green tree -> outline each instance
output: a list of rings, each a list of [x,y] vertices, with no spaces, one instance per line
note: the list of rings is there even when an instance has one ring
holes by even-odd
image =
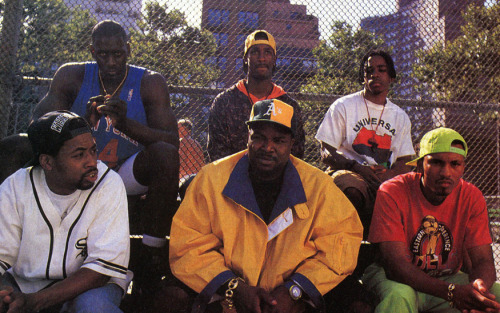
[[[382,39],[378,38],[373,33],[360,29],[354,32],[351,26],[344,22],[338,21],[331,26],[333,31],[331,35],[327,40],[321,41],[320,45],[312,51],[317,59],[318,65],[318,69],[316,75],[309,79],[301,89],[302,92],[315,93],[336,94],[340,95],[350,93],[360,89],[358,81],[358,75],[359,63],[362,57],[368,50],[383,47],[384,43]]]
[[[429,90],[436,99],[440,100],[482,103],[500,103],[500,2],[496,3],[490,7],[478,6],[470,6],[463,15],[466,23],[462,27],[463,35],[452,42],[448,42],[444,45],[439,43],[431,49],[418,51],[417,56],[420,62],[414,65],[414,76],[424,83],[420,88]]]
[[[69,9],[62,0],[24,0],[24,20],[22,28],[19,48],[18,53],[18,61],[20,72],[44,76],[51,77],[55,68],[64,63],[72,61],[83,61],[88,59],[89,55],[87,48],[90,41],[90,35],[92,27],[96,24],[96,20],[90,16],[89,12],[78,8],[74,9]]]
[[[162,5],[156,2],[151,1],[146,3],[144,20],[138,22],[139,30],[131,30],[131,40],[133,51],[131,59],[134,63],[150,68],[163,74],[167,79],[169,84],[176,85],[205,86],[216,79],[218,75],[218,70],[216,66],[209,65],[206,60],[215,54],[216,48],[216,41],[210,32],[189,26],[183,13],[178,10],[168,10],[167,5]]]

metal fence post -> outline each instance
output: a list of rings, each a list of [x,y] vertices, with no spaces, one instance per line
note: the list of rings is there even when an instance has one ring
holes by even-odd
[[[12,100],[15,72],[16,55],[17,53],[23,10],[23,0],[6,0],[1,33],[0,38],[0,55],[3,55],[0,59],[0,139],[7,135],[10,111]]]

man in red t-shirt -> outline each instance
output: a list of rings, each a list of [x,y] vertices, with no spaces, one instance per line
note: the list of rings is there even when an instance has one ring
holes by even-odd
[[[417,167],[417,173],[409,173],[398,176],[382,184],[378,192],[368,240],[377,245],[380,253],[380,262],[373,264],[366,269],[363,279],[367,286],[377,294],[381,300],[375,312],[442,312],[453,307],[459,310],[474,310],[492,312],[500,312],[500,303],[494,300],[500,298],[500,285],[496,282],[496,274],[491,246],[492,242],[488,226],[488,214],[485,200],[479,189],[461,178],[464,172],[467,144],[461,135],[449,128],[439,128],[426,133],[420,143],[419,157],[407,164]],[[460,271],[465,252],[469,255],[472,263],[469,274]]]

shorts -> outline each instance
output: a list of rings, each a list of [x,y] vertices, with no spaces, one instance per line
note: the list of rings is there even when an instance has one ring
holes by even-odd
[[[135,178],[133,172],[133,165],[137,156],[139,152],[130,157],[122,164],[118,170],[118,173],[122,179],[125,186],[127,195],[140,195],[145,194],[148,190],[148,186],[141,185]]]
[[[370,224],[374,206],[376,194],[376,190],[372,190],[369,185],[362,176],[354,172],[346,170],[337,170],[339,171],[329,172],[338,188],[345,193],[345,189],[352,188],[357,189],[362,195],[364,199],[364,204],[362,208],[356,208],[359,216],[362,222],[365,229],[366,235]]]

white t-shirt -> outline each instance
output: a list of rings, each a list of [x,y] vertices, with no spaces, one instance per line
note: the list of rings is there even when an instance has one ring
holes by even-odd
[[[61,220],[68,215],[75,206],[81,194],[81,190],[77,190],[71,194],[67,195],[60,195],[55,193],[51,191],[47,184],[43,179],[42,184],[48,197],[51,201],[54,207],[59,213]]]
[[[408,114],[388,99],[385,107],[366,100],[366,105],[361,91],[343,97],[335,101],[328,110],[319,128],[315,138],[320,141],[324,142],[335,148],[348,159],[355,160],[361,164],[368,165],[380,164],[389,167],[400,157],[415,154],[411,138],[411,123]]]

